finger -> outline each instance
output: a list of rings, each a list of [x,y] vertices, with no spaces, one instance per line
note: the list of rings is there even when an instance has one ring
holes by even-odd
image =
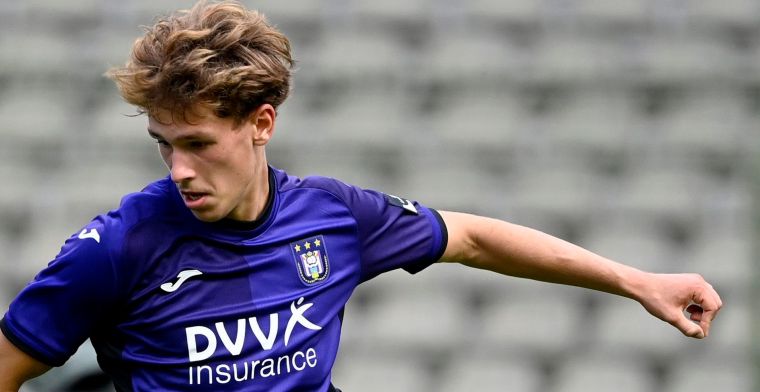
[[[716,300],[715,296],[709,295],[705,295],[703,301],[699,305],[701,306],[702,310],[701,316],[699,322],[700,326],[704,332],[705,336],[709,336],[712,321],[716,316],[720,308],[721,303],[719,298]]]
[[[723,305],[722,299],[721,298],[719,294],[713,288],[713,296],[717,305],[716,314],[719,312]]]
[[[710,289],[710,293],[714,301],[714,303],[717,305],[716,314],[718,310],[719,311],[723,304],[719,294],[717,292],[712,285],[708,283],[707,285]]]
[[[707,309],[702,312],[701,318],[699,322],[700,327],[705,331],[705,336],[708,336],[710,331],[711,325],[712,320],[716,317],[718,310],[712,309],[713,310]]]

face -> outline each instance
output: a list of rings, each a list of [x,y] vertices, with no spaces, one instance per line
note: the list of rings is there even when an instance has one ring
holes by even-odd
[[[236,127],[232,119],[215,117],[209,110],[200,109],[197,116],[188,117],[187,122],[173,120],[170,112],[161,112],[149,117],[148,132],[158,143],[160,153],[171,174],[171,178],[176,185],[186,205],[199,220],[211,222],[226,218],[244,221],[251,221],[257,219],[266,204],[268,193],[268,172],[264,148],[272,133],[274,124],[274,109],[266,103],[250,115],[248,120]]]

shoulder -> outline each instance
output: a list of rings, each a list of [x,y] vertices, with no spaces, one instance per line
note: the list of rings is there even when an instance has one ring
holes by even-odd
[[[372,190],[364,189],[354,185],[348,184],[340,180],[334,178],[323,176],[310,176],[301,178],[287,174],[283,171],[275,169],[275,173],[278,185],[278,192],[283,195],[288,195],[295,192],[299,196],[303,197],[304,193],[310,197],[323,198],[331,198],[349,207],[362,202],[368,197],[374,196],[382,198],[383,193]]]
[[[104,219],[120,227],[125,230],[152,221],[186,219],[190,214],[182,205],[180,197],[170,178],[166,177],[148,185],[140,191],[125,195],[117,209],[110,211],[104,215]]]
[[[122,198],[119,207],[95,217],[77,233],[72,238],[76,240],[87,239],[94,239],[96,243],[101,244],[101,251],[106,250],[113,256],[118,257],[120,253],[124,251],[125,244],[138,233],[144,232],[146,227],[155,226],[163,226],[163,221],[182,219],[185,215],[182,210],[178,208],[177,196],[173,194],[174,189],[171,180],[164,178],[150,184],[140,191],[126,195]]]
[[[174,185],[167,176],[148,185],[139,192],[128,194],[122,198],[120,205],[117,210],[110,212],[126,223],[134,224],[153,217],[164,215],[171,213],[173,209],[180,210],[177,208],[179,198]]]
[[[304,205],[311,209],[317,209],[330,214],[336,214],[338,209],[345,211],[358,221],[373,225],[388,219],[395,219],[395,215],[404,214],[417,215],[421,206],[415,202],[375,190],[362,188],[333,178],[321,176],[310,176],[302,179],[288,175],[283,172],[276,173],[278,177],[278,192],[285,205]]]
[[[296,190],[311,190],[331,192],[339,191],[339,188],[350,185],[348,185],[336,179],[323,176],[308,176],[303,178],[291,175],[280,169],[273,169],[277,183],[278,191],[281,193]]]
[[[82,276],[94,281],[100,280],[118,283],[117,291],[124,292],[134,277],[138,276],[141,270],[149,264],[148,260],[159,251],[162,244],[170,241],[176,227],[182,227],[183,211],[177,207],[178,202],[173,199],[173,183],[166,178],[150,184],[140,191],[124,196],[118,208],[95,217],[66,240],[54,261],[55,268],[51,269],[50,273],[58,273],[63,267],[79,271]],[[112,280],[105,279],[105,275],[112,276]]]

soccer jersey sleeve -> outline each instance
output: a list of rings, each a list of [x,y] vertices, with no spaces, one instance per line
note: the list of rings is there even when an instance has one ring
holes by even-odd
[[[341,184],[340,191],[342,197],[349,207],[357,222],[359,239],[361,248],[362,281],[368,280],[381,273],[400,268],[412,273],[419,272],[431,264],[439,260],[446,248],[448,236],[445,225],[438,212],[419,203],[396,196],[371,190],[365,190],[357,187]]]
[[[9,309],[0,323],[4,335],[16,346],[37,360],[52,366],[61,366],[90,335],[100,321],[108,314],[114,303],[118,286],[113,261],[109,251],[110,234],[102,218],[96,218],[82,230],[68,239],[55,259],[24,288],[10,305]]]

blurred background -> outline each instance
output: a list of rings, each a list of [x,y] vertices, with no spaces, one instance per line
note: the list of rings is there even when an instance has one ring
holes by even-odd
[[[752,309],[758,299],[755,251],[758,210],[752,202],[758,188],[760,103],[760,0],[412,0],[360,1],[345,0],[245,1],[245,5],[262,10],[292,41],[298,65],[292,95],[280,110],[276,134],[267,154],[274,165],[300,176],[319,174],[414,199],[432,207],[483,214],[540,229],[627,264],[655,272],[699,272],[714,284],[726,303],[708,341],[691,340],[648,314],[633,301],[585,290],[516,279],[450,265],[436,265],[415,276],[396,271],[360,286],[347,309],[341,350],[333,381],[346,391],[684,392],[698,389],[741,392],[758,391],[758,323]],[[186,1],[33,0],[0,2],[0,305],[5,310],[12,297],[56,254],[63,240],[98,214],[117,207],[120,197],[167,173],[144,129],[146,121],[120,100],[114,84],[101,76],[110,66],[124,63],[132,42],[155,15],[193,4]],[[84,346],[71,363],[28,385],[26,391],[105,390],[90,347]]]

